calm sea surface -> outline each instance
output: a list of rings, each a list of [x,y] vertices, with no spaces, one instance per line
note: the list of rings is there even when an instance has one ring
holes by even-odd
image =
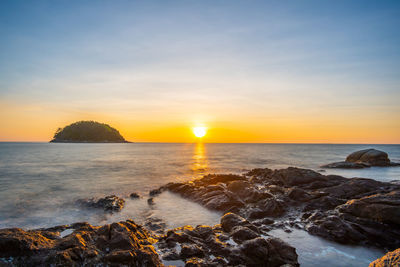
[[[359,149],[376,148],[387,152],[392,161],[400,162],[400,145],[331,145],[309,144],[172,144],[150,143],[112,144],[65,144],[43,143],[0,143],[0,228],[13,227],[37,228],[84,221],[97,225],[130,218],[140,223],[150,216],[161,218],[167,223],[167,227],[175,227],[187,224],[217,224],[221,214],[209,211],[194,203],[182,199],[172,194],[165,193],[155,199],[156,206],[151,207],[147,205],[146,197],[149,191],[169,182],[190,180],[208,173],[242,173],[253,168],[283,168],[294,166],[320,170],[319,165],[344,160],[347,155]],[[298,249],[301,263],[306,266],[311,266],[317,263],[335,265],[333,258],[347,259],[346,266],[366,266],[365,263],[382,255],[383,252],[359,247],[334,246],[328,242],[301,232],[287,233],[276,231],[275,234],[294,244],[307,240],[309,245]],[[138,200],[128,200],[121,213],[110,215],[97,211],[82,210],[73,203],[79,198],[100,197],[112,194],[127,198],[134,191],[145,197]],[[334,169],[326,170],[325,174],[337,174],[347,177],[364,177],[384,181],[400,180],[400,167],[386,168],[373,167],[361,170],[342,170]],[[337,266],[344,266],[341,260]]]

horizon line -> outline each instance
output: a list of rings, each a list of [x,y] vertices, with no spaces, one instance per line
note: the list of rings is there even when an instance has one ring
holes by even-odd
[[[313,143],[307,142],[161,142],[139,141],[141,142],[128,141],[128,143],[101,142],[79,142],[75,143],[73,142],[69,143],[67,142],[61,144],[136,144],[134,143],[144,144],[148,143],[149,144],[196,144],[200,143],[207,144],[293,144],[316,145],[400,145],[400,143],[331,143],[317,142]],[[0,141],[0,143],[52,143],[49,141]],[[56,144],[58,143],[53,143]]]

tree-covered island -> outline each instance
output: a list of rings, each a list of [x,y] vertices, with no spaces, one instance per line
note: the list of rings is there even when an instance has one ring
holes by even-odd
[[[105,123],[101,123],[93,121],[78,121],[62,128],[58,128],[53,138],[50,142],[71,143],[129,143],[124,138],[119,132],[119,131]]]

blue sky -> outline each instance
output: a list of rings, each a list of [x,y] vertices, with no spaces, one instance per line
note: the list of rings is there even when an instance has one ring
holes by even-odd
[[[386,122],[384,129],[390,128],[390,137],[378,132],[379,139],[393,141],[400,128],[396,119],[399,115],[400,83],[400,1],[123,1],[1,1],[0,6],[0,99],[8,119],[0,117],[4,122],[15,116],[14,124],[6,123],[9,134],[19,132],[13,125],[25,117],[12,111],[24,109],[35,119],[34,112],[43,108],[61,119],[48,118],[49,128],[82,117],[110,119],[123,126],[151,121],[163,128],[166,120],[186,124],[198,122],[230,125],[250,118],[255,124],[278,121],[305,124],[311,126],[326,121],[328,127],[336,126],[346,130],[352,121],[371,120],[371,127],[382,127],[382,120]],[[43,111],[37,111],[37,118],[43,118]],[[348,124],[341,125],[344,116]],[[361,125],[357,132],[369,125]]]

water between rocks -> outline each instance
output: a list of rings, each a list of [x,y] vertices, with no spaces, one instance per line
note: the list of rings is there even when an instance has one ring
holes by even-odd
[[[124,144],[59,144],[37,143],[0,143],[0,228],[11,227],[38,228],[83,221],[98,225],[126,219],[133,219],[138,223],[145,223],[148,218],[159,219],[165,223],[166,228],[172,228],[189,224],[193,225],[202,224],[213,225],[219,223],[221,214],[206,209],[195,203],[183,199],[171,193],[164,193],[154,198],[154,205],[148,205],[147,200],[149,191],[169,182],[186,181],[200,177],[207,173],[242,173],[253,168],[285,168],[289,166],[303,167],[320,171],[319,166],[331,162],[343,160],[351,152],[366,148],[376,148],[387,152],[392,161],[400,162],[400,145],[317,145],[295,144],[156,144],[146,143]],[[301,230],[294,229],[290,234],[280,230],[272,230],[270,234],[281,238],[296,247],[302,266],[367,266],[369,262],[383,255],[383,251],[370,248],[339,245],[308,234]],[[96,210],[87,210],[74,205],[75,201],[80,198],[102,197],[114,194],[126,199],[125,208],[120,212],[112,215]],[[383,181],[399,180],[400,168],[371,168],[361,170],[326,170],[324,174],[337,174],[347,177],[365,177]],[[138,199],[128,199],[131,192],[136,192],[144,197]]]

